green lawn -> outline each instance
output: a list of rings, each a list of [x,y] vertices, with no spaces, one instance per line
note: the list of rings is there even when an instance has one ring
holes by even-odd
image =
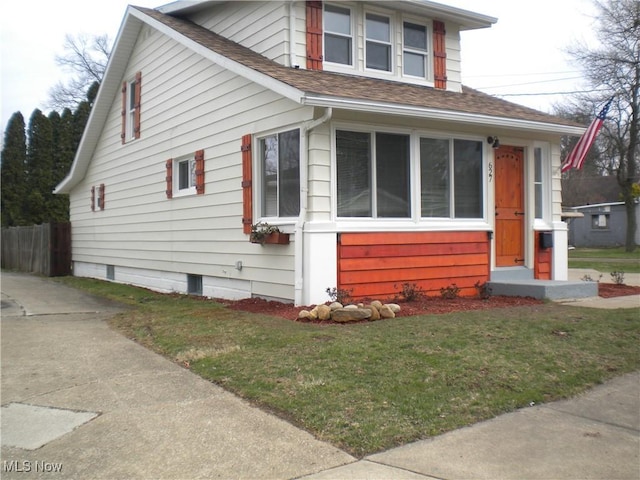
[[[598,249],[592,248],[578,248],[569,251],[569,268],[583,268],[594,269],[606,274],[615,271],[620,271],[628,273],[640,273],[640,246],[632,253],[625,252],[624,246],[616,248],[602,248]]]
[[[163,295],[132,287],[87,279],[65,278],[63,282],[133,306],[110,321],[112,326],[127,336],[181,364],[204,377],[357,456],[361,456],[464,426],[512,410],[573,395],[614,376],[640,368],[640,317],[636,309],[615,311],[577,308],[550,303],[533,306],[404,318],[353,325],[319,325],[298,323],[275,317],[233,311],[211,301],[176,295]]]

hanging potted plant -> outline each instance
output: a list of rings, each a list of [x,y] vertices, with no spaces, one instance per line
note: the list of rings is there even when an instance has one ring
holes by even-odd
[[[267,244],[289,244],[289,234],[281,232],[278,227],[269,224],[265,222],[260,222],[252,225],[252,230],[250,236],[250,243]]]

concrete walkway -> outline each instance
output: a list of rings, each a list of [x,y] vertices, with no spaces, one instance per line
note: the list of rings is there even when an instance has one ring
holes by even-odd
[[[465,479],[469,478],[514,479],[640,479],[640,372],[622,376],[575,399],[528,408],[424,441],[413,443],[359,460],[270,415],[111,330],[103,320],[119,312],[119,307],[42,278],[14,273],[2,273],[1,364],[1,478],[165,479],[230,478],[378,479]]]

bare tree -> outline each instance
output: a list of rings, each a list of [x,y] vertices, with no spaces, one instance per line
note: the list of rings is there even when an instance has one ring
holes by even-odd
[[[600,167],[616,175],[622,191],[622,196],[626,206],[627,217],[626,250],[631,253],[636,248],[635,237],[637,228],[636,213],[636,198],[637,188],[633,186],[640,180],[639,158],[640,142],[640,100],[639,96],[640,82],[640,2],[636,0],[593,0],[597,11],[596,36],[600,44],[596,47],[589,47],[584,44],[578,44],[568,49],[568,52],[582,69],[585,76],[597,94],[581,98],[580,101],[590,101],[595,113],[609,98],[614,97],[607,119],[602,129],[600,144],[602,159]]]
[[[82,101],[86,101],[88,88],[96,82],[101,82],[105,71],[110,54],[110,41],[107,35],[90,36],[82,34],[77,36],[65,35],[64,54],[56,57],[56,63],[72,74],[68,82],[60,82],[49,90],[49,99],[47,107],[58,110],[69,108],[74,111]]]

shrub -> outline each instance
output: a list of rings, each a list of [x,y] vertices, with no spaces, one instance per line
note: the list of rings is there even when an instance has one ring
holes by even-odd
[[[440,289],[441,297],[444,299],[453,299],[458,298],[460,291],[460,290],[455,283],[451,285]]]
[[[420,286],[415,283],[403,283],[399,292],[399,295],[407,301],[414,301],[419,299],[425,296],[425,292]],[[394,288],[397,288],[397,285],[394,285]]]
[[[601,273],[597,280],[594,280],[588,273],[581,278],[582,281],[589,282],[599,282],[603,276]]]
[[[619,285],[623,285],[624,283],[624,279],[625,273],[622,271],[614,271],[610,273],[612,279],[615,284]]]
[[[331,288],[328,287],[325,291],[329,297],[332,302],[338,302],[344,304],[348,303],[352,300],[351,295],[353,291],[352,289],[348,290],[344,289],[339,289],[335,287]]]
[[[478,280],[474,286],[476,289],[478,293],[479,298],[485,300],[489,298],[491,296],[492,290],[490,286],[488,286],[487,282],[481,283]]]

